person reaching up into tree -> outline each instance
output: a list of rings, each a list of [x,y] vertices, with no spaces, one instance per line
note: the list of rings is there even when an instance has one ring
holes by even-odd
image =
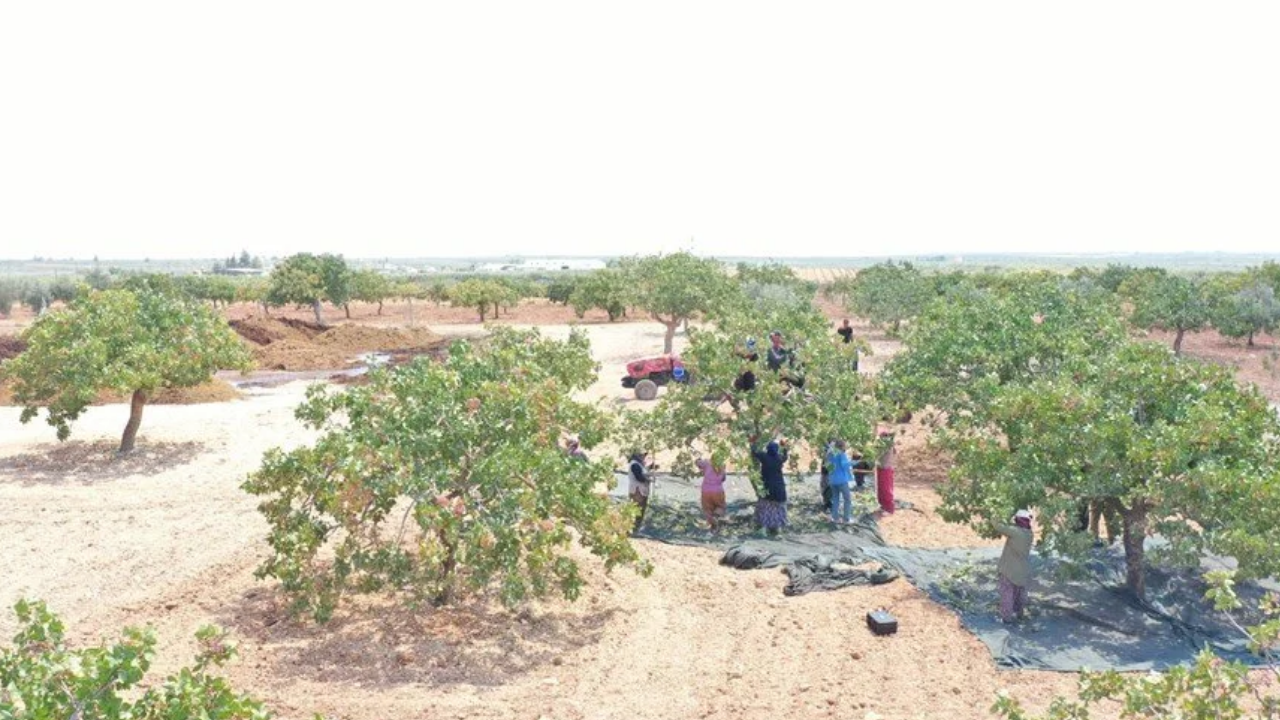
[[[996,531],[1005,536],[1006,540],[998,565],[1000,608],[1000,619],[1007,624],[1024,617],[1030,573],[1030,553],[1033,541],[1030,511],[1023,509],[1017,511],[1013,518],[1013,525],[999,525],[995,527]]]
[[[770,333],[770,347],[766,353],[766,364],[769,369],[779,374],[783,381],[796,388],[803,388],[805,381],[803,375],[796,371],[795,351],[785,346],[780,332],[776,330]]]
[[[751,451],[753,457],[760,467],[762,482],[765,489],[765,496],[757,501],[756,516],[757,520],[770,536],[776,536],[781,528],[787,524],[787,494],[783,469],[788,455],[785,440],[769,442],[764,451],[759,450],[753,437]]]
[[[844,440],[837,440],[832,445],[826,457],[826,463],[830,468],[828,483],[830,487],[832,500],[830,511],[832,522],[848,524],[851,520],[852,512],[852,501],[850,493],[850,483],[852,479],[852,465],[846,452],[847,446]]]
[[[878,457],[876,474],[877,482],[877,496],[882,513],[892,514],[895,510],[894,489],[894,477],[896,465],[896,452],[894,434],[886,429],[879,432],[880,452]]]
[[[647,454],[642,451],[637,451],[630,456],[629,469],[629,497],[639,510],[632,533],[638,532],[643,522],[652,487],[652,478],[647,472],[657,467],[653,464],[647,464]]]
[[[727,506],[724,483],[726,478],[725,461],[722,453],[714,453],[710,459],[698,458],[694,463],[703,474],[703,479],[701,487],[701,508],[711,530],[717,530],[721,518],[726,514]]]

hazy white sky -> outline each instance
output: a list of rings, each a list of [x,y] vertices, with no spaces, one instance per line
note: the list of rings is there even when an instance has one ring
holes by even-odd
[[[706,254],[780,256],[1002,251],[1280,251],[1280,3],[1270,2],[731,2],[278,2],[39,2],[0,2],[0,256],[212,257],[246,248],[259,255],[328,250],[356,257],[533,254],[619,254],[688,248]]]

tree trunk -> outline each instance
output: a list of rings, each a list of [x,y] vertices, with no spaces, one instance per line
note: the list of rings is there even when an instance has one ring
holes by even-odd
[[[324,326],[324,324],[321,313],[322,312],[321,301],[317,299],[313,301],[312,306],[317,326],[318,325]]]
[[[486,302],[479,305],[479,311],[480,321],[482,324],[485,320],[488,307]]]
[[[1147,522],[1147,507],[1138,501],[1133,508],[1123,511],[1123,541],[1126,563],[1126,586],[1136,597],[1145,598],[1144,547]]]
[[[378,306],[377,315],[380,316],[383,314],[383,304],[384,304],[382,300],[378,300]]]
[[[1173,348],[1175,355],[1181,355],[1181,350],[1184,337],[1186,330],[1183,328],[1178,328],[1174,339]]]
[[[457,564],[457,544],[449,539],[444,529],[438,529],[437,535],[445,550],[445,556],[442,566],[442,578],[441,589],[435,598],[435,604],[440,605],[449,604],[453,598],[453,589],[454,575]]]
[[[343,303],[343,307],[345,314],[346,319],[350,319],[351,317],[350,307],[349,303]]]
[[[264,315],[265,316],[269,317],[269,305],[265,301],[262,304],[261,303]]]
[[[1250,330],[1248,334],[1247,341],[1247,347],[1254,347],[1254,343],[1253,339],[1254,335],[1254,331]]]
[[[668,321],[664,320],[662,321],[666,327],[664,335],[664,354],[671,354],[673,351],[674,336],[679,325],[679,319]]]
[[[143,411],[147,398],[146,392],[142,390],[135,390],[132,395],[130,406],[130,416],[123,434],[118,454],[125,454],[130,452],[134,449],[138,430],[142,419]]]

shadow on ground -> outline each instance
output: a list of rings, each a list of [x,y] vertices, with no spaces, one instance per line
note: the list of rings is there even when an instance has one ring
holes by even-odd
[[[202,442],[140,442],[133,452],[125,455],[117,455],[118,441],[74,441],[40,446],[36,451],[0,458],[0,483],[16,483],[26,485],[76,483],[97,483],[111,481],[134,475],[151,476],[194,460],[206,448]]]
[[[278,590],[255,588],[224,609],[217,622],[259,645],[253,656],[273,659],[272,677],[323,683],[499,686],[540,668],[561,664],[565,655],[597,642],[617,610],[589,607],[544,612],[536,610],[509,611],[494,603],[478,601],[462,606],[410,608],[392,601],[353,599],[326,624],[289,617],[287,599]]]

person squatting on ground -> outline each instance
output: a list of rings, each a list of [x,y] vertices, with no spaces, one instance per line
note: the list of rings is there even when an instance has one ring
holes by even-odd
[[[701,487],[701,508],[711,530],[717,530],[721,519],[727,511],[727,504],[724,484],[726,478],[725,461],[722,453],[714,453],[710,459],[701,458],[695,459],[695,464],[703,474],[703,479]]]
[[[629,494],[631,501],[640,509],[633,528],[633,533],[638,532],[643,522],[651,490],[652,481],[647,471],[657,466],[651,465],[646,465],[646,452],[635,452],[630,456],[629,469]]]
[[[883,429],[879,434],[881,448],[877,463],[876,475],[877,481],[877,495],[881,511],[885,513],[891,514],[895,511],[894,490],[894,475],[896,463],[896,452],[893,433]]]
[[[1014,525],[998,525],[995,529],[1007,538],[997,567],[999,587],[1000,617],[1003,622],[1008,623],[1024,617],[1030,573],[1029,559],[1033,538],[1031,527],[1031,513],[1026,509],[1016,511],[1013,519]]]
[[[838,523],[842,522],[847,524],[851,521],[852,513],[852,500],[850,492],[850,483],[852,479],[852,465],[846,451],[847,447],[844,440],[836,440],[827,455],[826,462],[831,469],[828,478],[832,500],[830,511],[832,521]]]
[[[765,497],[758,500],[756,507],[756,518],[760,525],[772,536],[777,535],[780,529],[787,524],[787,494],[783,470],[787,455],[786,442],[770,441],[764,451],[760,451],[753,441],[751,449],[752,456],[760,467],[762,481],[765,488]]]

